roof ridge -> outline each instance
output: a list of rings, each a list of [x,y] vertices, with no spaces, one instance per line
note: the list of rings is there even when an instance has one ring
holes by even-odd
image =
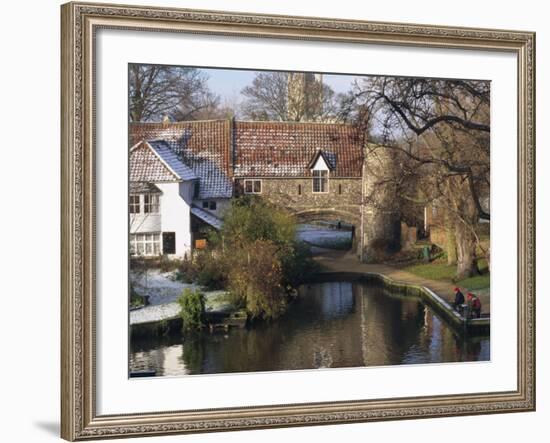
[[[307,125],[330,126],[339,126],[352,128],[356,128],[356,126],[350,123],[340,122],[323,122],[301,121],[258,120],[252,120],[226,118],[226,119],[189,120],[188,121],[166,122],[130,122],[130,125],[138,125],[158,127],[176,127],[195,124],[205,123],[228,122],[233,122],[236,124],[244,123],[251,124],[269,124],[292,125]]]
[[[157,126],[161,126],[165,127],[172,126],[177,126],[196,123],[201,123],[224,122],[232,120],[230,119],[206,119],[204,120],[188,120],[184,121],[166,122],[138,122],[132,121],[128,123],[131,125],[138,125]]]
[[[236,124],[242,123],[261,124],[270,124],[293,125],[307,125],[330,126],[340,126],[354,128],[356,127],[350,123],[336,122],[319,122],[297,121],[286,121],[268,120],[264,121],[258,120],[235,120]]]

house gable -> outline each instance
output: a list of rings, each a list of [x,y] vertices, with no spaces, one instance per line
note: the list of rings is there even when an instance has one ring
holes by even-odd
[[[334,169],[335,160],[330,161],[328,157],[322,150],[318,150],[312,159],[309,163],[309,169],[314,170],[324,170],[329,171]]]
[[[168,182],[180,182],[184,180],[193,180],[197,178],[193,173],[191,169],[184,165],[175,155],[168,146],[161,142],[156,141],[150,142],[142,141],[130,149],[130,182],[147,182],[151,183]]]
[[[191,121],[167,123],[145,123],[135,122],[130,124],[130,139],[133,144],[143,140],[161,140],[167,145],[180,161],[187,165],[200,180],[199,194],[195,197],[198,199],[229,198],[233,195],[232,172],[232,125],[230,120],[212,120],[210,121]]]

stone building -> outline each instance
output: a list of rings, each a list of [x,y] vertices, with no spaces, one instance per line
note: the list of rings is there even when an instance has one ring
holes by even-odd
[[[293,213],[299,222],[327,220],[353,225],[353,248],[362,261],[376,261],[400,248],[400,221],[393,211],[384,209],[386,201],[391,201],[394,197],[389,190],[377,188],[376,171],[392,166],[391,159],[380,150],[377,155],[370,153],[362,132],[352,125],[327,123],[261,122],[226,120],[192,122],[130,123],[130,142],[132,146],[142,141],[162,141],[195,176],[193,193],[189,205],[192,235],[192,245],[196,245],[201,224],[220,227],[224,212],[232,198],[247,194],[257,195]],[[378,204],[374,204],[365,196],[377,194]]]

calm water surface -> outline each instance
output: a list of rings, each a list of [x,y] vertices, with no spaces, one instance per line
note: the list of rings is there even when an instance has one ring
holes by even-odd
[[[457,334],[425,305],[417,299],[390,295],[381,288],[362,283],[332,282],[305,285],[300,288],[300,295],[283,317],[274,322],[258,324],[248,328],[212,333],[208,332],[162,337],[131,339],[130,371],[155,369],[158,375],[174,375],[286,370],[334,367],[348,367],[447,362],[481,361],[490,359],[489,337],[464,337]]]

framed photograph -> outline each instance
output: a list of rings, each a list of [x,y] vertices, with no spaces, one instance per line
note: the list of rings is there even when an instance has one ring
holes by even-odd
[[[62,438],[74,440],[528,411],[535,410],[535,36],[533,32],[465,28],[84,3],[62,5]]]

